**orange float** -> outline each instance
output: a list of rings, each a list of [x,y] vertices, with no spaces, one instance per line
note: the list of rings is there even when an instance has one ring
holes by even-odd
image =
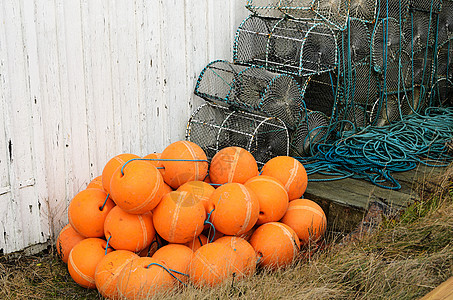
[[[150,160],[145,160],[155,166],[159,171],[161,174],[162,176],[164,172],[164,167],[162,161],[158,160],[161,159],[161,153],[151,153],[153,154],[149,154],[143,157],[144,159],[148,159]]]
[[[138,252],[149,246],[155,237],[155,232],[152,219],[152,214],[150,213],[140,215],[127,213],[119,207],[117,206],[110,211],[105,220],[104,229],[105,236],[111,246],[117,250],[128,250],[134,252]]]
[[[188,247],[184,245],[178,244],[169,244],[164,246],[156,251],[152,258],[162,261],[171,271],[178,271],[176,272],[172,272],[174,276],[178,278],[182,283],[186,283],[188,280],[188,276],[189,266],[193,256],[193,251]],[[186,274],[186,276],[181,274]]]
[[[70,224],[67,224],[60,232],[58,237],[56,241],[56,244],[57,252],[61,258],[63,262],[67,263],[68,262],[69,254],[73,247],[81,241],[85,239],[85,237],[81,235],[76,231],[74,230]]]
[[[283,268],[289,266],[296,257],[300,248],[300,242],[294,230],[285,224],[277,222],[269,222],[271,223],[266,223],[257,228],[250,239],[250,243],[257,254],[260,266],[272,269]]]
[[[152,257],[155,252],[161,247],[163,246],[163,241],[156,233],[155,236],[153,240],[150,245],[145,248],[141,251],[137,253],[140,257]]]
[[[117,285],[118,277],[123,268],[134,259],[139,257],[135,253],[125,250],[117,250],[109,253],[102,258],[98,264],[96,268],[95,275],[95,281],[96,287],[102,296],[109,299],[119,299],[119,294],[117,290]]]
[[[104,190],[102,183],[102,176],[97,176],[99,177],[95,177],[87,186],[87,190],[89,188],[95,188],[99,189]]]
[[[71,276],[76,283],[83,287],[93,289],[96,287],[95,282],[95,273],[97,265],[105,255],[106,241],[98,238],[87,238],[78,243],[70,252],[68,262],[68,269]],[[113,250],[108,247],[107,254]]]
[[[250,189],[239,183],[228,183],[216,189],[210,198],[208,210],[212,212],[210,219],[210,221],[218,231],[227,235],[238,235],[249,231],[255,224],[258,219],[259,213],[259,202],[257,196]]]
[[[110,211],[115,205],[113,201],[109,198],[107,200],[107,195],[105,191],[93,188],[83,190],[76,195],[71,201],[68,210],[68,216],[69,222],[74,230],[75,230],[84,237],[104,237],[104,222],[106,217]]]
[[[201,246],[206,245],[209,241],[207,237],[205,235],[201,234],[194,239],[193,240],[186,243],[184,245],[188,247],[194,252],[200,248]]]
[[[203,205],[205,208],[207,215],[209,212],[207,210],[209,199],[212,194],[215,190],[215,188],[209,184],[205,182],[201,181],[193,181],[185,183],[178,188],[178,191],[184,191],[192,193],[194,197],[200,201]]]
[[[133,154],[125,153],[126,154],[121,154],[114,157],[108,161],[103,170],[102,175],[102,183],[103,187],[107,193],[110,193],[110,182],[114,172],[119,168],[121,167],[127,162],[132,159],[141,158],[138,156]]]
[[[255,159],[251,153],[244,149],[239,147],[228,147],[222,149],[217,153],[216,153],[212,159],[209,171],[210,180],[215,184],[222,184],[234,182],[244,184],[249,179],[258,175],[258,167]]]
[[[204,206],[199,200],[195,199],[191,193],[178,191],[168,193],[164,196],[157,207],[153,211],[153,223],[158,234],[164,239],[171,243],[186,243],[192,240],[200,234],[204,227],[204,221],[206,218],[206,214]]]
[[[283,185],[288,192],[288,196],[290,201],[300,198],[304,193],[307,187],[308,179],[306,171],[304,167],[300,162],[293,158],[288,156],[279,156],[273,158],[266,163],[262,168],[261,175],[267,175],[275,178],[279,180]]]
[[[278,221],[283,217],[287,210],[289,201],[287,192],[283,185],[275,178],[263,175],[261,176],[257,176],[250,179],[245,183],[245,186],[252,190],[259,199],[260,213],[256,224],[259,225],[270,222],[274,222]]]
[[[163,177],[165,182],[173,188],[176,189],[183,184],[190,181],[197,181],[202,180],[206,177],[208,166],[207,158],[205,152],[195,143],[188,141],[178,141],[171,144],[165,148],[161,155],[162,162],[164,169]]]
[[[297,199],[290,202],[288,209],[281,222],[292,228],[296,233],[302,244],[315,243],[322,237],[326,230],[327,226],[327,222],[325,214],[321,207],[316,203],[307,199]]]
[[[234,264],[238,262],[235,251],[227,245],[215,242],[207,244],[201,247],[195,252],[189,268],[189,278],[196,287],[208,286],[213,287],[220,284],[224,281],[232,278],[234,274],[238,273],[237,265]],[[242,269],[242,266],[238,267]]]
[[[161,199],[165,192],[164,182],[161,175],[155,166],[145,161],[137,160],[136,161],[132,161],[123,167],[116,170],[112,177],[110,187],[110,195],[117,205],[127,212],[134,214],[143,214],[148,212],[155,208]]]
[[[147,257],[140,257],[133,260],[123,268],[118,277],[117,287],[121,298],[128,299],[144,299],[151,298],[160,292],[163,292],[172,288],[175,286],[175,279],[162,267],[166,267],[162,261]]]
[[[237,255],[237,259],[241,261],[234,264],[243,267],[239,270],[239,274],[238,278],[246,277],[251,275],[255,272],[257,259],[256,254],[253,247],[244,239],[239,237],[231,236],[225,236],[220,238],[215,242],[218,243],[225,244],[235,251]]]

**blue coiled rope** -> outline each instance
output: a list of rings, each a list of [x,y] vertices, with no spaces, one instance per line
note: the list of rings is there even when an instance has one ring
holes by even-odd
[[[329,175],[333,177],[320,179],[309,179],[309,181],[325,181],[336,180],[350,177],[368,180],[379,187],[395,190],[400,189],[402,185],[392,176],[393,172],[407,171],[415,168],[420,163],[429,166],[447,166],[449,162],[453,160],[453,156],[448,153],[447,143],[451,142],[453,138],[453,107],[445,108],[435,107],[426,109],[425,115],[414,114],[406,116],[401,121],[382,127],[375,127],[369,126],[356,133],[352,131],[345,131],[340,139],[332,143],[325,143],[317,145],[318,151],[314,156],[305,158],[297,157],[304,165],[309,176],[316,173],[323,175]]]

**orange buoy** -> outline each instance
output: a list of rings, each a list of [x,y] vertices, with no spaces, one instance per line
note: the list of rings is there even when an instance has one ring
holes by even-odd
[[[187,192],[173,191],[164,196],[157,207],[153,211],[153,223],[158,234],[164,239],[171,243],[186,243],[192,240],[200,234],[204,227],[204,222],[206,218],[206,213],[203,204],[198,200],[194,198],[192,194]]]
[[[104,237],[104,222],[106,217],[110,211],[115,205],[113,201],[109,198],[107,200],[107,194],[102,190],[91,188],[89,189],[83,190],[76,195],[71,201],[68,210],[68,216],[69,222],[73,228],[76,231],[83,236],[88,237]]]
[[[67,224],[60,232],[58,237],[56,241],[56,246],[57,252],[61,258],[64,263],[68,263],[69,254],[73,247],[81,241],[85,239],[85,237],[81,235],[76,231],[75,231],[70,224]]]
[[[189,266],[193,256],[193,251],[188,247],[184,245],[178,244],[169,244],[164,246],[156,251],[152,258],[162,261],[171,271],[178,271],[172,274],[179,279],[182,283],[186,283],[188,280],[188,276]],[[186,276],[181,274],[186,274]]]
[[[200,248],[201,246],[206,245],[209,241],[207,237],[205,235],[201,234],[194,239],[193,240],[186,243],[184,245],[188,247],[194,252]]]
[[[164,182],[163,184],[164,188],[164,192],[163,195],[164,195],[170,192],[174,191],[169,185]]]
[[[163,267],[167,268],[162,261],[147,257],[140,257],[133,260],[123,268],[118,277],[118,281],[117,286],[120,296],[126,299],[144,299],[151,298],[159,292],[163,292],[172,288],[175,286],[175,279]]]
[[[250,179],[245,183],[245,186],[252,190],[259,199],[260,213],[256,224],[259,225],[270,222],[274,222],[278,221],[283,217],[287,210],[289,201],[287,192],[283,185],[275,178],[263,175],[261,176],[257,176]]]
[[[207,174],[208,166],[207,158],[205,152],[195,143],[188,141],[178,141],[171,144],[165,148],[161,155],[162,162],[164,169],[163,177],[165,182],[173,188],[176,189],[183,184],[190,181],[194,181],[203,180]],[[178,160],[176,161],[169,161],[171,160]]]
[[[251,153],[244,149],[239,147],[227,147],[219,151],[212,159],[209,171],[210,180],[216,184],[222,184],[234,182],[244,184],[249,179],[258,175],[258,167],[255,159]]]
[[[121,207],[126,212],[134,214],[143,214],[148,212],[155,208],[161,199],[165,192],[164,182],[161,175],[155,166],[145,161],[136,160],[125,165],[124,168],[118,168],[112,176],[110,187],[111,197],[119,207]]]
[[[257,259],[256,254],[253,247],[244,239],[239,237],[233,236],[225,236],[218,239],[216,243],[224,244],[228,246],[236,252],[238,260],[242,261],[237,263],[234,265],[242,266],[242,269],[239,270],[239,278],[246,277],[251,275],[255,272],[256,268]]]
[[[125,153],[126,154],[121,154],[114,157],[108,161],[103,170],[102,175],[102,183],[103,187],[107,193],[110,193],[110,182],[114,172],[119,168],[123,166],[126,162],[132,159],[139,158],[141,158],[138,156],[133,154]]]
[[[98,238],[88,238],[79,242],[70,252],[68,262],[68,269],[71,276],[76,283],[83,287],[93,289],[96,287],[95,282],[95,273],[97,265],[105,255],[106,250],[105,249],[107,245],[106,241]],[[108,247],[107,254],[113,250]]]
[[[283,268],[291,264],[296,257],[300,247],[300,242],[294,230],[285,224],[277,222],[270,222],[264,224],[257,228],[250,239],[250,243],[255,250],[256,251],[260,266],[272,269]]]
[[[192,193],[194,197],[200,201],[203,205],[205,207],[206,213],[210,213],[207,210],[209,199],[212,194],[215,190],[215,188],[209,184],[205,182],[201,181],[193,181],[185,183],[178,188],[178,191],[184,191]]]
[[[117,206],[110,211],[105,220],[104,229],[105,237],[109,240],[109,244],[116,250],[128,250],[134,252],[139,252],[151,244],[155,236],[155,232],[152,219],[152,214],[150,213],[140,215],[127,213],[119,207]]]
[[[307,244],[310,242],[315,243],[322,237],[326,230],[327,226],[327,222],[325,214],[321,207],[316,203],[307,199],[297,199],[290,202],[288,209],[281,222],[292,228],[296,233],[302,244]]]
[[[267,175],[275,178],[279,180],[284,186],[288,193],[289,201],[300,198],[304,193],[307,187],[308,179],[306,171],[304,167],[300,162],[293,158],[288,156],[279,156],[273,158],[266,163],[262,168],[261,175]]]
[[[154,238],[150,245],[144,248],[142,251],[136,253],[141,257],[152,257],[155,252],[161,247],[164,245],[163,242],[162,238],[160,238],[156,233],[154,237]]]
[[[118,277],[123,268],[134,259],[139,257],[138,255],[130,251],[124,250],[117,250],[109,253],[102,258],[98,264],[96,268],[95,275],[95,281],[96,287],[103,297],[110,299],[119,299],[119,294],[117,290],[117,285]]]
[[[238,273],[237,266],[234,264],[239,262],[233,249],[224,244],[215,242],[216,243],[209,243],[201,247],[195,252],[189,268],[189,278],[196,287],[208,286],[213,287],[220,284],[226,280],[231,279],[233,275]],[[238,267],[242,269],[242,266]]]
[[[161,153],[152,153],[142,157],[145,159],[151,159],[146,161],[152,164],[158,169],[162,176],[164,172],[164,167],[162,161],[158,160],[161,159]]]
[[[208,210],[212,212],[210,220],[217,230],[227,235],[238,235],[249,231],[255,224],[258,219],[259,211],[259,202],[257,196],[250,189],[239,183],[228,183],[216,189],[210,198]]]
[[[104,190],[102,183],[102,176],[96,176],[87,186],[87,188],[95,188],[99,189]]]
[[[238,235],[237,236],[242,238],[246,240],[247,241],[249,241],[257,226],[254,226],[253,228],[246,232],[242,234]]]

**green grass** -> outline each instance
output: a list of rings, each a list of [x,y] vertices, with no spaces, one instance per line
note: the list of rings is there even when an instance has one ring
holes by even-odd
[[[158,295],[155,299],[416,299],[424,295],[451,276],[453,267],[453,192],[450,169],[435,189],[426,189],[424,199],[413,204],[400,214],[399,218],[385,219],[376,231],[358,240],[328,239],[329,247],[314,254],[309,260],[302,255],[289,269],[272,272],[260,270],[249,279],[229,281],[218,287],[211,289],[197,289],[190,286]],[[74,283],[67,272],[66,266],[52,251],[37,256],[25,257],[9,260],[0,257],[0,299],[102,299],[96,291],[83,289]]]

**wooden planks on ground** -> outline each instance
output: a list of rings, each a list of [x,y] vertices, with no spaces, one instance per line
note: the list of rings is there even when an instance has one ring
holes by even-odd
[[[430,167],[421,165],[416,168],[407,172],[393,173],[394,178],[398,180],[402,186],[400,190],[392,190],[379,187],[367,181],[349,178],[340,180],[319,182],[310,182],[304,195],[305,198],[318,202],[324,210],[330,223],[334,230],[348,230],[354,228],[363,217],[365,212],[368,208],[370,203],[376,201],[385,204],[393,209],[402,209],[412,202],[421,198],[416,189],[418,185],[425,183],[435,183],[438,177],[442,175],[446,171],[446,167]],[[330,177],[317,174],[309,176],[310,179],[320,178],[327,179]]]
[[[450,278],[441,284],[436,288],[419,300],[444,300],[453,299],[453,277],[450,277]]]

